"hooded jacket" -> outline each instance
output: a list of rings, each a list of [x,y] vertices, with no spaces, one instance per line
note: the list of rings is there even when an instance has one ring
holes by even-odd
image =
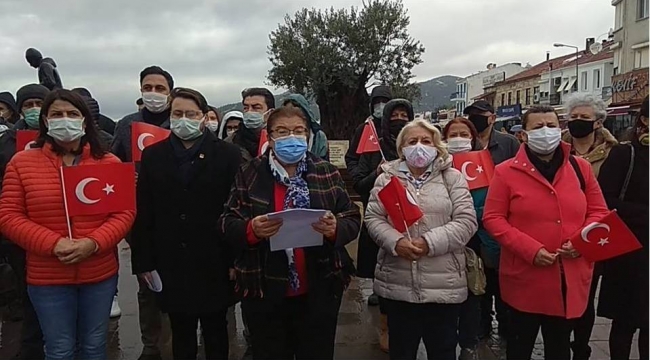
[[[574,154],[581,157],[591,164],[595,176],[598,177],[601,165],[604,163],[610,152],[613,147],[619,143],[614,136],[606,128],[602,127],[594,131],[595,134],[594,143],[588,153],[584,155]],[[572,145],[572,136],[568,130],[564,130],[562,134],[562,140]]]
[[[477,221],[472,199],[465,179],[462,174],[451,166],[452,161],[450,156],[436,158],[430,167],[431,173],[418,191],[407,178],[408,169],[403,160],[396,160],[382,165],[383,173],[379,176],[371,193],[370,200],[365,213],[365,223],[371,237],[380,248],[375,273],[374,291],[379,296],[388,299],[416,303],[458,304],[464,302],[468,295],[467,281],[465,272],[466,264],[464,252],[465,246],[477,229]],[[425,215],[408,229],[412,238],[423,237],[430,251],[415,262],[398,256],[395,250],[397,242],[409,235],[397,231],[378,197],[378,193],[387,185],[393,176],[397,177]]]
[[[56,68],[57,66],[53,59],[48,57],[47,58],[43,58],[41,53],[35,49],[31,48],[26,51],[26,59],[31,66],[38,69],[39,83],[51,90],[59,88],[63,88],[61,79]]]
[[[348,150],[345,155],[345,160],[348,173],[354,178],[356,176],[357,168],[360,159],[360,155],[356,153],[365,124],[361,123],[356,129],[353,137],[350,142]],[[372,115],[374,110],[373,105],[377,98],[383,97],[392,100],[392,92],[388,86],[381,85],[374,88],[371,93],[369,108],[371,116],[369,118],[373,120],[376,129],[379,131],[381,124],[381,119],[376,118]]]
[[[8,108],[12,111],[12,116],[8,118],[5,117],[4,119],[11,124],[14,124],[20,117],[16,102],[13,95],[9,92],[0,92],[0,103],[6,104]]]
[[[229,119],[239,119],[240,121],[244,118],[242,112],[238,111],[228,111],[224,116],[220,124],[217,136],[218,136],[219,139],[225,139],[228,137],[227,134],[227,130],[226,125]]]
[[[328,145],[327,138],[321,127],[316,120],[309,103],[304,96],[297,94],[291,94],[284,102],[285,106],[288,102],[293,102],[299,106],[309,121],[311,134],[309,140],[309,146],[310,152],[319,157],[329,161]]]

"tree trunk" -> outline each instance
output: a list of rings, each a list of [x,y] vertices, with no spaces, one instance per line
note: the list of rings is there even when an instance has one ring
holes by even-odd
[[[320,110],[321,120],[321,124],[329,140],[350,140],[354,134],[356,128],[360,124],[370,115],[369,110],[369,97],[366,91],[365,86],[361,86],[351,91],[342,86],[336,86],[334,91],[327,93],[322,92],[317,94],[316,100]]]

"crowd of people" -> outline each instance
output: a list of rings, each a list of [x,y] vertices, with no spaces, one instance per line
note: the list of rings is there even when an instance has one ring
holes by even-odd
[[[478,100],[442,129],[415,118],[411,102],[393,97],[390,87],[379,85],[370,93],[369,119],[356,129],[344,159],[362,208],[352,201],[340,171],[329,162],[328,140],[304,96],[294,93],[278,105],[271,91],[260,87],[242,91],[242,110],[220,114],[199,91],[175,86],[172,75],[155,65],[141,71],[139,109],[115,123],[101,114],[99,105],[86,88],[64,89],[34,84],[23,86],[15,95],[0,92],[0,228],[3,254],[13,269],[23,321],[19,359],[105,359],[109,318],[117,313],[118,243],[125,238],[131,247],[131,268],[138,281],[138,312],[143,349],[140,360],[161,360],[160,341],[163,327],[171,327],[173,359],[197,359],[197,328],[201,328],[206,359],[228,359],[227,313],[240,302],[248,349],[253,359],[333,359],[338,316],[343,294],[354,276],[375,279],[368,305],[380,307],[379,346],[393,359],[415,359],[422,341],[429,359],[457,359],[456,346],[461,345],[461,360],[478,359],[479,342],[492,334],[495,317],[508,360],[530,359],[541,328],[546,359],[590,359],[589,341],[596,315],[613,319],[609,342],[612,359],[629,359],[633,335],[640,329],[638,344],[641,358],[648,359],[648,98],[637,116],[633,141],[619,144],[603,126],[607,106],[592,96],[576,96],[567,103],[568,130],[560,130],[560,118],[552,107],[534,106],[522,116],[518,138],[495,130],[496,113],[490,103]],[[68,217],[64,201],[61,168],[135,161],[136,210]],[[642,249],[596,264],[585,259],[569,240],[584,227],[608,214],[614,208],[643,245]],[[322,239],[322,245],[273,251],[271,244],[284,225],[269,214],[291,209],[317,209],[326,211],[311,227]],[[465,174],[453,167],[453,157],[475,151],[486,151],[496,166],[489,186],[470,190]],[[423,215],[411,225],[395,223],[381,192],[396,180]],[[132,130],[136,122],[171,130],[168,138],[146,147],[137,162],[133,157]],[[356,152],[369,125],[378,139],[379,151]],[[37,130],[38,137],[30,149],[15,149],[20,130]],[[358,238],[356,265],[345,247]],[[600,282],[600,301],[594,304]]]

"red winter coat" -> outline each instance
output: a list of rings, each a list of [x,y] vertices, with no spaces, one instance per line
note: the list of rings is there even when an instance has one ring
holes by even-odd
[[[533,167],[523,145],[515,157],[497,166],[486,198],[483,221],[486,230],[501,244],[500,273],[500,287],[503,300],[519,311],[571,318],[581,317],[586,308],[594,264],[581,257],[575,259],[559,258],[552,266],[538,267],[532,264],[536,254],[542,248],[553,253],[585,226],[607,214],[608,210],[597,181],[588,162],[580,158],[576,159],[586,184],[584,192],[580,189],[580,182],[574,169],[568,160],[570,146],[562,142],[561,147],[564,152],[564,161],[551,184]],[[567,288],[565,312],[562,290],[560,261],[563,265]]]
[[[26,250],[27,258],[27,283],[31,285],[66,285],[96,283],[117,274],[118,264],[115,254],[115,247],[131,228],[135,215],[134,211],[127,211],[105,215],[76,216],[71,218],[72,232],[73,238],[91,238],[98,244],[97,252],[81,262],[73,265],[64,265],[52,252],[58,240],[68,236],[60,174],[62,158],[53,152],[50,145],[46,144],[43,148],[27,150],[17,153],[7,165],[0,197],[0,230],[6,237]],[[108,154],[98,160],[91,156],[89,146],[85,146],[78,166],[120,162],[115,156]]]

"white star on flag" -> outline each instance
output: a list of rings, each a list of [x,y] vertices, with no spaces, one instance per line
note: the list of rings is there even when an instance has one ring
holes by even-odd
[[[601,238],[598,243],[599,245],[604,246],[609,243],[608,238]]]
[[[484,171],[482,166],[478,165],[477,167],[477,171],[479,174],[483,172]]]
[[[108,195],[115,192],[114,189],[114,185],[109,185],[107,182],[106,185],[102,190],[103,191]]]

